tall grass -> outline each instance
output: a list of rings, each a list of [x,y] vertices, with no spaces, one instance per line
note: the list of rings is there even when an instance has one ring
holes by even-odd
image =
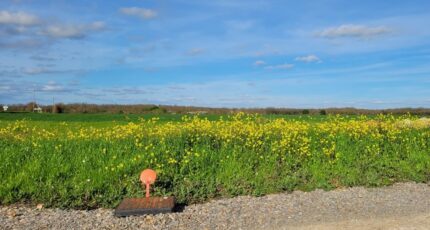
[[[154,168],[159,175],[154,187],[154,195],[174,195],[180,203],[200,202],[217,197],[226,197],[249,194],[256,195],[295,190],[329,189],[346,186],[379,186],[407,180],[422,182],[430,180],[430,121],[413,118],[395,118],[390,116],[346,118],[342,117],[330,117],[324,121],[314,122],[280,119],[269,119],[259,116],[247,116],[240,114],[228,119],[211,120],[195,117],[183,118],[182,122],[162,122],[152,119],[101,127],[92,127],[86,123],[62,122],[0,121],[0,176],[0,204],[20,202],[43,203],[48,206],[74,208],[114,207],[125,197],[143,196],[143,191],[137,176],[143,168]]]

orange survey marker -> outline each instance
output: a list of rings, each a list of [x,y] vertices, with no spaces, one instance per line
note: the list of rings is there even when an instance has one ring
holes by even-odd
[[[150,184],[153,184],[155,181],[157,177],[156,173],[154,170],[150,169],[146,169],[142,171],[140,175],[140,179],[143,184],[145,184],[146,188],[146,197],[150,197]]]
[[[146,198],[128,198],[124,199],[116,209],[114,215],[120,217],[134,215],[155,214],[173,212],[175,205],[175,201],[174,197],[150,197],[150,185],[156,181],[157,175],[155,171],[151,169],[146,169],[141,172],[140,176],[140,180],[145,187],[146,193]]]

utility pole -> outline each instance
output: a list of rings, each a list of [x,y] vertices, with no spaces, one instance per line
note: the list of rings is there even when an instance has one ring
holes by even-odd
[[[32,108],[32,112],[34,112],[35,104],[36,104],[35,93],[35,86],[33,89],[33,99]]]

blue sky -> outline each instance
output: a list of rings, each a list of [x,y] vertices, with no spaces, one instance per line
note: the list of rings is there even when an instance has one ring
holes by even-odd
[[[430,1],[362,1],[330,0],[308,1],[227,1],[170,0],[72,1],[4,0],[0,2],[0,104],[26,103],[32,100],[34,89],[38,103],[49,104],[54,96],[56,102],[74,103],[125,104],[145,103],[223,107],[352,107],[365,108],[430,107]]]

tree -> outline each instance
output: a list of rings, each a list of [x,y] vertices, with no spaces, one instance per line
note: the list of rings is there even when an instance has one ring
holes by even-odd
[[[55,104],[53,108],[53,113],[64,113],[65,111],[65,105],[61,103],[57,103],[59,104]]]
[[[37,107],[36,103],[34,102],[30,102],[26,104],[25,107],[25,111],[32,112],[33,112],[33,109]]]

